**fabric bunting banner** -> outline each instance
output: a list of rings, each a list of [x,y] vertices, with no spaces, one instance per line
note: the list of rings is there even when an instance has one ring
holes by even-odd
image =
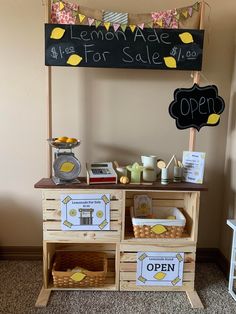
[[[175,9],[171,9],[163,11],[157,11],[146,14],[132,14],[109,11],[96,10],[80,6],[77,4],[68,2],[64,0],[53,0],[51,11],[51,23],[56,24],[69,24],[76,25],[74,24],[88,25],[90,26],[95,25],[96,28],[103,26],[108,32],[111,28],[116,32],[120,29],[124,32],[128,27],[133,33],[137,27],[141,29],[148,28],[160,28],[175,29],[182,28],[182,24],[186,28],[193,29],[199,28],[200,4],[198,1],[192,5],[186,7]]]

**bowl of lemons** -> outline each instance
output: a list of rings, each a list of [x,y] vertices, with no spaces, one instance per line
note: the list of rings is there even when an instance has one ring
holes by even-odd
[[[76,147],[80,145],[80,140],[76,139],[77,138],[72,138],[64,136],[62,137],[48,139],[49,144],[53,147],[59,149],[71,149]]]

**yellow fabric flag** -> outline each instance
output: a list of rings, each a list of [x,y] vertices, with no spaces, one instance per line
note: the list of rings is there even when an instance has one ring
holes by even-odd
[[[105,21],[104,26],[106,29],[108,31],[110,27],[111,23],[110,22],[106,22]]]
[[[156,24],[160,26],[161,27],[163,27],[163,21],[162,20],[158,20],[157,22],[156,20]]]
[[[136,28],[136,25],[129,25],[130,28],[132,32],[134,32]]]
[[[85,18],[85,15],[79,14],[79,20],[81,24]]]

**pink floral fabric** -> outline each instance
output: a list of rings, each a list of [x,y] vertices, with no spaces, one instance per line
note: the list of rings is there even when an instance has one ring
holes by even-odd
[[[71,3],[63,1],[58,1],[52,3],[51,16],[51,23],[58,24],[75,24],[76,20],[76,13],[78,12],[79,6],[76,4]],[[60,8],[60,2],[64,5],[64,7],[61,11]]]
[[[168,28],[177,29],[178,27],[178,22],[176,18],[175,17],[177,13],[175,9],[171,10],[170,10],[154,12],[151,13],[154,23],[159,22],[157,21],[162,21],[163,24],[162,25],[163,28]]]

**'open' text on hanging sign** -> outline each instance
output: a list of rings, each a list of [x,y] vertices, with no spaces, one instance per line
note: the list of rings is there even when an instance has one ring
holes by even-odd
[[[149,286],[182,286],[183,276],[184,253],[165,252],[137,252],[137,266],[136,281],[136,285]]]
[[[223,98],[218,95],[218,90],[216,86],[212,85],[201,87],[196,84],[194,84],[192,88],[184,88],[176,89],[174,93],[174,101],[170,104],[169,108],[169,112],[172,118],[176,119],[176,125],[178,129],[196,128],[199,131],[202,127],[207,126],[217,126],[220,122],[220,114],[224,111],[225,105]]]
[[[162,69],[166,70],[170,69],[183,70],[201,70],[202,62],[202,55],[204,31],[200,30],[189,30],[167,29],[148,28],[142,29],[138,27],[133,31],[129,28],[124,31],[120,29],[116,31],[111,27],[108,31],[103,27],[74,25],[54,24],[45,24],[45,63],[49,66],[68,66],[91,67],[116,68],[131,68]]]

